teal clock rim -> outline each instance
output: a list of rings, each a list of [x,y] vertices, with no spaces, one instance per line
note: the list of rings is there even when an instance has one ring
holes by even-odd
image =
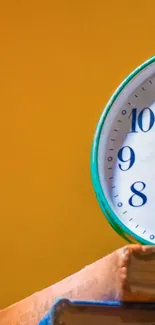
[[[102,113],[98,122],[93,140],[91,154],[91,175],[93,187],[99,204],[102,211],[107,219],[109,223],[115,231],[125,239],[132,243],[130,236],[138,242],[145,245],[155,245],[149,241],[146,240],[137,235],[126,227],[119,219],[113,211],[110,206],[106,198],[100,183],[98,168],[98,150],[100,139],[102,129],[106,120],[106,118],[113,104],[119,95],[129,82],[140,72],[151,64],[155,62],[155,56],[153,56],[144,62],[131,72],[124,80],[115,91],[109,100],[104,109]]]

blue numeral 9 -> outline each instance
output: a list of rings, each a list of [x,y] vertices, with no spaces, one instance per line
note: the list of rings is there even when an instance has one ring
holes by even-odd
[[[118,158],[121,162],[125,163],[129,162],[128,166],[126,166],[128,167],[123,169],[122,166],[123,165],[119,163],[119,165],[118,163],[119,167],[122,171],[126,171],[130,169],[133,165],[135,161],[135,155],[134,151],[131,147],[127,146],[125,146],[121,148],[118,153]],[[127,158],[124,157],[124,151],[127,150],[129,151],[129,157]]]

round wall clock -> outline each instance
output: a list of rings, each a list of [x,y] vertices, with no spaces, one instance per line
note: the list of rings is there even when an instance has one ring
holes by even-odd
[[[121,84],[112,96],[104,109],[97,126],[93,142],[91,158],[91,170],[94,189],[101,208],[104,214],[113,228],[122,236],[130,242],[137,242],[150,245],[155,245],[155,56],[154,56],[135,69]]]

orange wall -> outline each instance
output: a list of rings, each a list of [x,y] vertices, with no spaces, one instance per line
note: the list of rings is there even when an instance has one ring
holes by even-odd
[[[92,189],[89,163],[91,143],[95,127],[103,107],[114,89],[131,70],[155,53],[154,1],[145,2],[139,1],[110,1],[92,0],[66,1],[39,0],[15,1],[7,0],[1,2],[0,11],[0,171],[0,254],[1,259],[0,270],[0,308],[8,305],[34,292],[57,281],[125,243],[110,227],[101,212]]]

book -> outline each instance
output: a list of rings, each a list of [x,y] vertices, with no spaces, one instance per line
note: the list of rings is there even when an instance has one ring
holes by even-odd
[[[119,325],[123,324],[130,325],[155,325],[155,247],[138,245],[128,245],[117,250],[86,267],[77,273],[63,280],[52,288],[52,293],[51,298],[56,297],[63,297],[54,305],[51,310],[38,325],[99,325],[103,324],[108,325],[114,324]]]
[[[70,301],[65,299],[61,299],[55,303],[51,311],[38,325],[120,325],[124,324],[129,325],[155,325],[155,303],[142,303],[128,302],[124,303],[109,301],[104,302],[82,301]]]
[[[134,295],[140,296],[144,298],[144,301],[146,296],[148,301],[155,301],[155,253],[141,254],[135,253],[133,252],[130,257],[127,270],[127,287],[129,292]]]

